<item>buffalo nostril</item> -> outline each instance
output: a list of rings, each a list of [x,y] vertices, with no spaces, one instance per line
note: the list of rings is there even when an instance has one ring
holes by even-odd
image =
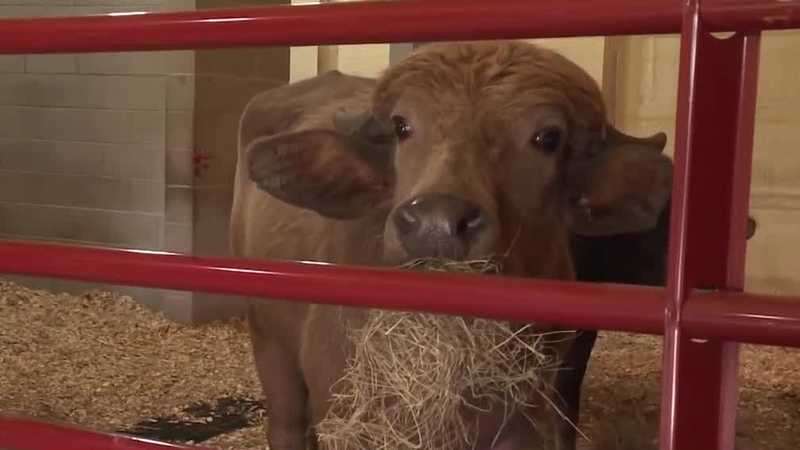
[[[412,232],[415,229],[419,227],[419,221],[417,216],[412,209],[415,205],[411,204],[407,206],[399,208],[396,213],[394,219],[397,230],[404,234]]]
[[[486,224],[486,218],[482,211],[476,208],[470,211],[461,218],[457,223],[455,231],[457,236],[464,238],[469,238]]]

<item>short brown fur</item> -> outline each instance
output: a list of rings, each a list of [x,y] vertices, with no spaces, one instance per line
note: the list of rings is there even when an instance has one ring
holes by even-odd
[[[596,83],[579,67],[554,52],[521,42],[433,43],[387,71],[376,81],[333,72],[259,95],[248,106],[242,117],[231,232],[234,255],[251,258],[305,260],[377,266],[398,264],[409,258],[409,246],[399,235],[394,221],[399,207],[420,196],[440,193],[457,197],[477,206],[486,218],[487,228],[460,257],[507,255],[504,264],[506,274],[563,279],[575,278],[567,241],[571,228],[591,229],[597,222],[607,229],[647,229],[654,226],[669,193],[672,164],[661,154],[663,139],[639,140],[626,137],[624,152],[607,140],[607,123],[602,97]],[[365,318],[363,310],[273,300],[252,302],[249,315],[256,364],[268,403],[270,447],[274,450],[300,450],[315,443],[312,427],[326,415],[330,391],[351,351],[344,343],[346,326],[359,326]],[[550,154],[531,146],[531,136],[548,125],[562,131],[565,140]],[[389,138],[393,116],[406,114],[415,127],[415,134],[403,142]],[[528,444],[535,430],[519,423],[514,446],[503,450],[516,450]],[[633,169],[624,182],[607,184],[618,176],[613,168]],[[645,184],[636,174],[640,165],[651,178]],[[606,215],[587,219],[594,207]],[[631,193],[629,185],[645,191]],[[604,192],[595,200],[593,191]]]

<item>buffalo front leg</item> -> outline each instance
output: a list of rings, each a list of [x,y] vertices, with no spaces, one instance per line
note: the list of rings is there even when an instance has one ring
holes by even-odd
[[[266,399],[267,427],[267,439],[270,450],[307,450],[309,427],[307,412],[307,394],[306,387],[296,362],[297,361],[277,339],[264,336],[257,332],[250,331],[257,373]]]
[[[563,401],[565,408],[564,413],[575,426],[579,426],[582,387],[591,354],[597,338],[597,330],[582,330],[577,335],[564,360],[562,370],[558,374],[555,381],[555,389]],[[558,432],[560,444],[559,448],[570,449],[576,449],[577,432],[572,424],[563,420]]]

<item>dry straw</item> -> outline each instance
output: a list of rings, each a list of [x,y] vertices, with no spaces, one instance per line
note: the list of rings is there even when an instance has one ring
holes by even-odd
[[[354,353],[347,363],[344,375],[335,388],[330,411],[317,428],[322,446],[327,450],[352,450],[368,448],[372,450],[461,450],[471,448],[475,442],[467,412],[484,409],[489,402],[500,405],[506,418],[517,409],[533,421],[521,408],[552,407],[547,380],[559,362],[550,345],[564,336],[564,332],[537,332],[533,326],[518,326],[502,321],[383,310],[371,310],[365,325],[348,333]],[[436,259],[415,260],[402,267],[418,270],[495,274],[501,272],[500,264],[493,260],[458,262]]]

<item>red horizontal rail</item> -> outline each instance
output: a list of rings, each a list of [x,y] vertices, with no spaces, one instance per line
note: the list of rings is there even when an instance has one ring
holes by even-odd
[[[704,0],[701,5],[700,15],[706,28],[711,31],[751,31],[785,29],[797,28],[800,24],[800,1],[796,0]]]
[[[117,13],[89,16],[10,19],[0,20],[0,54],[9,54],[193,49],[250,46],[341,44],[474,39],[510,39],[517,38],[676,33],[680,31],[682,4],[680,0],[544,0],[533,1],[525,0],[402,0],[292,6],[285,5],[162,13]],[[702,17],[711,31],[724,31],[750,29],[783,29],[800,27],[800,0],[709,0],[704,2]]]
[[[58,423],[11,416],[0,415],[0,444],[4,450],[145,450],[211,450],[205,447],[176,445],[119,434],[98,432],[79,427]]]
[[[193,257],[185,255],[129,250],[117,250],[52,244],[0,241],[0,273],[7,273],[190,291],[198,291],[341,305],[476,316],[496,319],[559,324],[568,327],[663,334],[665,290],[657,287],[537,280],[509,277],[480,277],[458,274],[429,273],[312,263]],[[800,300],[737,293],[715,292],[693,294],[683,315],[687,333],[697,338],[723,338],[741,342],[800,347]]]
[[[582,328],[601,328],[658,334],[663,327],[663,290],[659,288],[605,284],[575,283],[507,277],[481,277],[450,273],[426,273],[398,270],[283,261],[257,261],[241,259],[201,258],[185,255],[69,246],[65,245],[0,241],[0,273],[8,273],[170,289],[200,291],[321,303],[476,316],[506,320],[559,323]]]
[[[581,35],[660,33],[678,32],[680,25],[681,4],[675,0],[605,0],[602,8],[595,1],[555,0],[508,0],[501,2],[490,0],[407,0],[307,5],[280,5],[231,9],[216,9],[175,13],[126,13],[91,16],[0,20],[0,53],[46,53],[215,48],[242,46],[345,44],[387,42],[518,38]]]
[[[694,293],[684,307],[682,318],[682,327],[689,336],[696,338],[712,338],[728,341],[772,345],[784,345],[800,347],[800,299],[765,295],[730,292]]]

